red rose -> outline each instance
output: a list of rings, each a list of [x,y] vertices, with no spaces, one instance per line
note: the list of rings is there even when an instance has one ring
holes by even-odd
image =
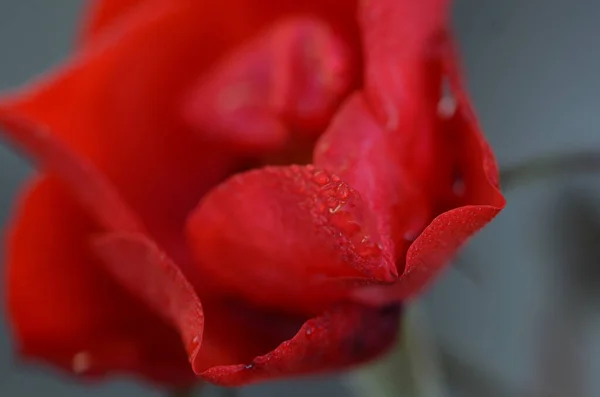
[[[210,382],[227,385],[340,369],[374,358],[393,343],[401,302],[423,290],[464,241],[487,223],[504,207],[494,157],[482,136],[460,77],[449,28],[449,5],[447,0],[280,1],[222,0],[97,0],[74,56],[50,76],[1,100],[0,117],[7,138],[38,161],[41,171],[22,198],[10,232],[7,258],[10,317],[21,352],[88,376],[119,372],[139,375],[158,382],[187,383],[197,375]],[[452,94],[441,94],[446,83]]]

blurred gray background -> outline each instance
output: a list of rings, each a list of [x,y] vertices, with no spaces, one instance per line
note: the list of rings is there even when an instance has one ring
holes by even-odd
[[[460,255],[460,270],[450,269],[425,298],[427,311],[448,362],[446,377],[454,396],[499,397],[525,396],[550,397],[600,396],[600,332],[600,287],[600,228],[598,220],[600,177],[572,177],[544,181],[508,193],[509,207]],[[455,8],[455,24],[465,58],[468,80],[481,121],[503,168],[540,154],[600,147],[600,117],[598,95],[600,91],[600,54],[597,41],[600,36],[600,2],[589,0],[457,0]],[[71,47],[76,20],[83,2],[75,0],[0,0],[0,89],[17,86],[63,59]],[[161,393],[122,380],[89,387],[62,376],[45,367],[16,364],[6,324],[0,322],[0,396],[157,396]],[[17,188],[30,171],[26,163],[5,147],[0,147],[0,224],[5,224]],[[303,396],[309,393],[340,397],[348,394],[335,379],[307,381],[245,388],[241,396]]]

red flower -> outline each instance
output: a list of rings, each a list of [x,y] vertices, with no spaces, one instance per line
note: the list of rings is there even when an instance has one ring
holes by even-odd
[[[491,220],[504,207],[495,160],[480,131],[460,78],[449,29],[449,6],[446,0],[363,0],[358,2],[330,0],[105,0],[97,1],[74,57],[47,78],[2,99],[0,117],[7,139],[36,159],[42,171],[22,198],[9,235],[8,278],[10,317],[22,355],[40,358],[81,374],[133,373],[158,382],[187,383],[197,375],[216,384],[237,385],[260,380],[340,369],[374,358],[394,342],[400,303],[424,289],[464,241]],[[442,97],[443,84],[452,92]]]

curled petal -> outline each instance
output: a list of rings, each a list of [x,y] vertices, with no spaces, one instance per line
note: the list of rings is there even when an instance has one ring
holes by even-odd
[[[42,126],[34,125],[26,119],[14,115],[9,111],[0,107],[0,121],[6,129],[5,134],[9,141],[22,149],[41,163],[40,165],[62,180],[65,185],[84,207],[91,212],[105,228],[128,231],[139,231],[143,228],[139,220],[115,190],[108,180],[85,159],[65,146],[53,133]]]
[[[8,305],[10,321],[20,353],[28,358],[41,358],[79,375],[102,376],[117,373],[142,376],[153,381],[171,383],[191,383],[194,379],[186,361],[186,356],[176,332],[138,300],[124,291],[105,271],[88,246],[89,240],[100,228],[55,177],[43,177],[31,185],[24,196],[10,230],[7,248],[8,284]]]
[[[395,278],[395,266],[382,248],[382,241],[371,221],[371,217],[359,194],[336,176],[312,166],[291,166],[287,167],[269,167],[237,175],[211,191],[203,200],[191,216],[187,225],[190,244],[198,263],[199,271],[211,282],[205,288],[232,293],[257,304],[280,307],[287,311],[300,310],[312,313],[320,310],[341,297],[339,278],[388,282]]]
[[[96,237],[93,242],[96,253],[103,259],[106,269],[125,287],[145,302],[168,321],[179,329],[191,360],[193,361],[198,353],[202,339],[204,323],[204,317],[201,304],[193,289],[180,270],[154,243],[145,236],[141,234],[113,233]]]

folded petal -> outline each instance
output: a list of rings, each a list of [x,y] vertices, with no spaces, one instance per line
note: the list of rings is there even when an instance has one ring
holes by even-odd
[[[189,383],[194,379],[186,361],[185,351],[176,332],[139,301],[120,287],[104,270],[88,247],[88,239],[100,229],[55,178],[43,177],[31,185],[21,202],[9,232],[7,259],[8,304],[10,321],[19,351],[28,358],[40,358],[80,375],[97,376],[118,373],[144,377],[153,381],[174,384]]]
[[[337,176],[310,166],[269,167],[236,175],[213,190],[204,198],[189,219],[187,227],[189,240],[201,273],[211,282],[202,287],[234,295],[259,305],[281,308],[288,312],[297,311],[315,313],[342,297],[348,286],[343,280],[392,281],[395,276],[395,266],[382,248],[383,243],[372,222],[372,218],[360,195]]]

